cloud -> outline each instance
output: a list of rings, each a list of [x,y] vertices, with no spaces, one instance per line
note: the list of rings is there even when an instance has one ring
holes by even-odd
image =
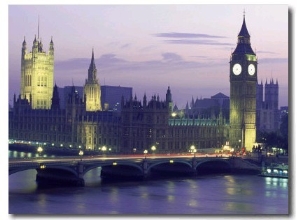
[[[198,72],[200,74],[204,72],[203,69],[211,68],[215,68],[215,66],[219,66],[219,67],[228,65],[228,59],[220,59],[216,61],[213,61],[209,59],[202,59],[198,61],[188,61],[182,58],[179,54],[171,52],[166,52],[161,54],[161,59],[149,60],[139,62],[137,61],[129,61],[125,59],[120,58],[115,54],[104,54],[100,57],[95,59],[96,67],[99,73],[105,73],[115,77],[121,72],[124,74],[133,74],[142,75],[145,71],[152,74],[150,75],[166,74],[180,70],[192,70]],[[82,77],[86,77],[86,76],[91,59],[89,58],[78,58],[62,61],[55,61],[55,72],[59,72],[61,77],[76,77],[76,75],[80,75]],[[258,60],[260,64],[266,64],[287,63],[289,59],[285,58],[263,58]]]
[[[210,35],[206,34],[190,33],[183,33],[175,32],[171,32],[169,33],[160,33],[154,34],[154,36],[162,38],[172,38],[174,39],[170,39],[162,40],[165,42],[170,44],[174,44],[197,45],[219,45],[234,46],[234,44],[228,43],[219,42],[215,40],[209,40],[212,39],[220,39],[227,38],[224,36]]]
[[[182,57],[177,54],[173,53],[163,53],[162,56],[164,61],[170,62],[171,60],[171,62],[176,61],[182,61]]]
[[[256,51],[257,54],[263,53],[266,54],[277,54],[275,52],[267,51]]]
[[[91,58],[75,58],[77,59],[72,59],[61,61],[56,61],[55,64],[55,69],[58,70],[66,70],[70,71],[77,70],[87,70],[91,61]],[[95,58],[96,67],[98,68],[98,66],[112,67],[120,65],[124,65],[128,62],[122,59],[118,58],[117,58],[115,54],[104,54],[99,58]]]
[[[223,36],[210,35],[206,34],[187,33],[169,32],[171,33],[158,33],[153,35],[157,37],[174,38],[227,38]]]
[[[72,59],[61,61],[55,61],[54,66],[55,70],[59,69],[60,70],[69,70],[82,69],[84,67],[85,67],[84,69],[88,69],[89,65],[91,59],[89,58],[74,58],[76,59]]]
[[[222,45],[231,46],[235,44],[227,43],[222,43],[212,40],[191,40],[183,39],[180,39],[176,40],[165,40],[163,41],[168,43],[175,44],[189,44],[206,45]]]
[[[127,48],[131,45],[129,44],[124,44],[123,46],[122,44],[120,48],[123,49]]]
[[[157,47],[158,46],[152,45],[144,47],[143,47],[138,50],[141,52],[150,51],[151,50]]]
[[[263,59],[258,59],[259,64],[268,64],[273,63],[271,64],[278,63],[286,63],[288,62],[288,58],[261,58]]]

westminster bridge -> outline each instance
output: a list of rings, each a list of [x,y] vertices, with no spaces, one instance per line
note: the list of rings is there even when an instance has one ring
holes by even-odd
[[[9,175],[22,171],[34,169],[37,171],[36,180],[38,184],[46,184],[81,186],[85,186],[84,175],[89,171],[101,167],[99,175],[102,179],[116,179],[120,180],[127,179],[147,179],[153,177],[178,176],[194,176],[206,174],[223,173],[260,173],[260,167],[240,157],[209,156],[205,155],[196,157],[192,155],[154,155],[146,157],[142,155],[119,155],[114,156],[105,156],[65,157],[42,158],[44,157],[25,159],[9,159]]]

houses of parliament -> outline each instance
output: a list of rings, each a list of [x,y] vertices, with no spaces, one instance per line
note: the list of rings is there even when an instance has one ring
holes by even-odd
[[[278,129],[279,114],[278,105],[278,82],[271,81],[265,84],[265,94],[263,98],[263,84],[257,82],[258,66],[257,57],[251,47],[250,38],[244,16],[242,26],[237,38],[237,46],[230,56],[229,68],[230,88],[230,98],[220,93],[208,99],[193,100],[191,106],[181,111],[174,106],[170,86],[166,88],[166,93],[163,98],[158,95],[148,97],[145,93],[141,101],[135,96],[125,97],[123,94],[120,98],[120,111],[107,108],[102,102],[101,86],[97,77],[97,70],[94,58],[94,51],[92,50],[91,61],[81,94],[73,84],[62,104],[58,86],[54,82],[54,44],[51,37],[48,52],[44,51],[42,43],[38,36],[34,38],[31,52],[28,52],[27,44],[25,38],[22,44],[21,65],[21,81],[20,94],[14,97],[13,106],[9,112],[9,139],[48,143],[54,146],[92,150],[108,149],[113,153],[142,153],[147,149],[150,153],[154,146],[157,152],[188,152],[192,145],[200,152],[209,149],[220,148],[224,145],[228,145],[235,147],[244,147],[249,152],[256,142],[256,134],[258,129],[269,131]]]

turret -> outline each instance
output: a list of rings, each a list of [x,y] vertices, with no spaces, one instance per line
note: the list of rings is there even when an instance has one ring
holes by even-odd
[[[143,107],[145,108],[147,105],[147,99],[146,94],[145,92],[143,99]]]
[[[169,113],[172,113],[173,107],[172,96],[170,88],[170,87],[169,85],[167,90],[166,97],[166,103],[168,107]]]
[[[49,54],[53,56],[54,54],[54,44],[51,36],[51,39],[49,47]]]
[[[24,56],[26,54],[27,46],[25,39],[25,38],[24,36],[24,40],[22,44],[22,56]]]
[[[38,52],[41,52],[39,53],[43,52],[43,45],[41,39],[38,43]]]
[[[53,96],[51,100],[52,100],[51,109],[54,110],[54,109],[56,110],[60,109],[60,101],[58,89],[57,85],[55,84],[54,88],[53,89]]]
[[[37,53],[38,51],[38,45],[39,47],[38,43],[39,44],[36,38],[36,35],[33,42],[32,51],[33,53]]]

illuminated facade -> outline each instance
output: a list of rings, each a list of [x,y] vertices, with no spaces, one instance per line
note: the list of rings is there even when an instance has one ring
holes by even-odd
[[[88,77],[86,80],[84,88],[84,97],[86,100],[86,111],[102,111],[101,102],[101,94],[100,85],[97,78],[97,71],[96,66],[94,60],[94,52],[93,50],[92,55],[91,62],[88,71]]]
[[[123,99],[121,102],[121,114],[117,111],[86,111],[86,103],[79,95],[74,86],[68,97],[65,110],[60,108],[58,90],[56,84],[53,91],[52,105],[50,109],[32,109],[27,99],[18,98],[14,97],[14,105],[9,114],[9,138],[13,139],[37,142],[44,142],[59,147],[78,148],[86,150],[100,150],[104,148],[115,153],[121,152],[126,153],[142,153],[147,149],[150,153],[155,145],[155,152],[172,153],[172,152],[187,153],[192,145],[200,152],[206,149],[212,149],[221,147],[229,139],[229,124],[222,116],[212,119],[206,119],[183,117],[174,114],[171,109],[172,103],[170,87],[166,94],[166,100],[161,101],[159,96],[153,96],[148,103],[147,98],[145,94],[142,102],[132,97],[128,100]]]
[[[51,105],[51,101],[53,89],[54,71],[54,45],[52,39],[51,39],[49,47],[49,51],[47,54],[43,49],[43,45],[41,40],[35,37],[32,48],[32,52],[27,52],[27,44],[25,38],[22,44],[21,65],[21,98],[27,99],[33,109],[50,109]]]
[[[145,94],[142,102],[138,101],[136,97],[126,102],[122,101],[121,122],[122,129],[120,138],[122,149],[126,152],[137,152],[142,153],[145,149],[150,153],[160,152],[165,153],[185,153],[189,152],[191,146],[194,146],[198,152],[203,152],[210,149],[220,148],[225,144],[229,137],[229,123],[223,118],[221,113],[219,116],[213,119],[209,118],[204,119],[196,117],[192,118],[172,112],[172,98],[170,87],[169,87],[166,94],[166,99],[162,102],[158,96],[154,95],[148,103],[147,98]],[[152,150],[154,145],[155,152]]]
[[[256,141],[256,96],[257,74],[257,58],[251,47],[250,40],[250,36],[246,27],[245,16],[244,17],[242,26],[238,36],[237,46],[231,55],[230,64],[230,135],[230,145],[244,147],[250,152]]]

